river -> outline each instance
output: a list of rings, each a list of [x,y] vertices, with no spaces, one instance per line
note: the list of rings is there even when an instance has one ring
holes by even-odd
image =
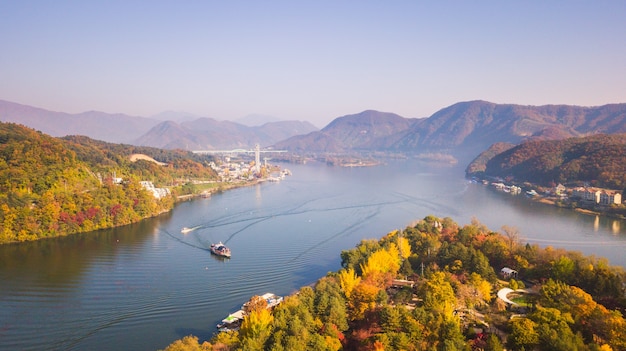
[[[377,167],[343,168],[317,164],[284,166],[292,170],[293,175],[277,183],[264,183],[178,204],[173,211],[135,225],[31,243],[0,246],[0,350],[162,350],[174,340],[190,334],[206,340],[214,333],[216,323],[252,296],[270,292],[287,295],[340,267],[340,251],[352,248],[363,238],[377,238],[427,216],[450,217],[463,226],[476,218],[496,232],[504,225],[517,227],[524,241],[576,250],[608,258],[611,264],[626,266],[626,225],[624,221],[582,214],[533,202],[526,198],[497,192],[480,184],[470,184],[463,177],[463,168],[408,161],[393,161]],[[211,255],[208,250],[210,243],[223,241],[233,252],[232,259],[224,260]],[[180,233],[183,227],[194,228],[190,233]]]

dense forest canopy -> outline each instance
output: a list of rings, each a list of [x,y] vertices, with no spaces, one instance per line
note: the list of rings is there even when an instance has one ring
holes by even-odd
[[[593,186],[622,190],[626,188],[626,134],[599,134],[582,138],[571,138],[560,140],[529,141],[503,151],[494,155],[493,149],[478,157],[467,169],[468,175],[483,175],[503,177],[512,177],[519,182],[529,182],[542,185],[547,185],[551,183],[586,183]]]
[[[208,165],[209,160],[185,151],[171,151],[102,142],[79,136],[66,137],[61,139],[52,137],[17,124],[0,123],[0,243],[32,240],[94,230],[127,224],[155,215],[171,208],[174,202],[173,196],[157,199],[140,185],[140,181],[152,181],[156,187],[170,186],[175,194],[180,190],[179,186],[192,179],[216,179],[215,173]],[[130,161],[130,155],[138,153],[144,154],[166,164],[160,165],[146,160]],[[115,178],[123,179],[120,184]]]
[[[342,269],[318,280],[315,285],[303,287],[271,311],[261,308],[249,311],[238,331],[221,332],[209,341],[200,342],[197,337],[188,336],[169,345],[165,350],[428,350],[503,350],[505,346],[510,350],[570,351],[575,350],[626,350],[626,322],[622,314],[626,305],[624,288],[625,276],[622,269],[610,266],[606,261],[550,247],[542,248],[521,242],[516,228],[504,226],[501,233],[493,232],[476,220],[462,227],[449,218],[428,216],[403,230],[391,232],[379,240],[364,240],[353,249],[341,251]],[[514,292],[506,297],[517,298],[517,307],[495,296],[502,287]],[[505,279],[499,271],[507,266],[518,272],[515,277]],[[396,279],[414,283],[398,285]]]

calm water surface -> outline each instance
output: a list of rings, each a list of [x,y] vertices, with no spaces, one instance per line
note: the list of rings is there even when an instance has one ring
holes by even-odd
[[[500,230],[502,225],[516,226],[526,241],[577,250],[609,258],[612,264],[626,266],[626,222],[588,215],[534,203],[523,197],[499,193],[478,184],[467,184],[461,168],[400,161],[378,167],[349,169],[316,165],[286,165],[295,174],[279,183],[266,183],[180,204],[170,213],[127,227],[52,240],[0,247],[0,350],[155,350],[164,348],[175,339],[191,334],[207,340],[215,332],[215,324],[253,295],[268,292],[286,295],[340,267],[340,251],[354,247],[362,238],[378,238],[390,231],[401,228],[430,214],[452,218],[462,226],[476,218],[493,230]],[[221,240],[233,250],[233,258],[225,261],[209,254],[208,245]],[[195,228],[190,233],[182,234],[181,227]]]

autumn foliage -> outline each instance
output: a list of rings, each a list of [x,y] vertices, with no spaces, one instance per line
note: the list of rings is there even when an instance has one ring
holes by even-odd
[[[403,230],[391,232],[379,240],[364,240],[353,249],[342,252],[342,269],[319,280],[313,287],[307,286],[287,298],[270,313],[266,308],[253,309],[238,332],[220,333],[211,342],[215,350],[503,350],[506,336],[506,348],[512,350],[626,350],[626,322],[621,313],[626,306],[623,271],[607,265],[605,261],[583,256],[579,253],[527,245],[520,242],[515,228],[504,227],[502,234],[490,230],[476,220],[462,227],[450,219],[428,216]],[[509,311],[495,295],[497,289],[506,286],[522,286],[524,282],[499,280],[493,269],[504,265],[515,268],[534,287],[526,309]],[[600,286],[604,288],[585,290],[580,286]],[[407,282],[412,282],[413,286],[403,286]],[[603,305],[602,301],[610,303],[611,307]]]
[[[155,215],[172,208],[174,201],[173,196],[157,199],[140,185],[141,180],[151,181],[157,186],[169,186],[176,194],[183,180],[191,177],[214,178],[216,174],[195,155],[186,152],[162,150],[106,143],[83,137],[54,138],[19,125],[0,122],[0,244],[40,239],[124,225]],[[142,160],[131,162],[129,156],[138,153],[144,153],[167,164],[162,165]]]
[[[530,140],[514,147],[507,146],[491,149],[475,159],[466,170],[469,175],[484,175],[504,177],[512,177],[518,182],[528,182],[540,185],[548,185],[552,183],[586,183],[592,186],[620,190],[626,189],[626,134],[598,134],[591,136],[558,140]]]

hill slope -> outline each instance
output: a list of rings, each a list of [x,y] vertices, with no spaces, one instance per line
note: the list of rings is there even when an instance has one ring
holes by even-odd
[[[81,136],[72,136],[61,139],[52,137],[17,124],[0,123],[0,243],[32,240],[94,230],[128,224],[160,213],[171,208],[174,201],[172,196],[157,198],[143,189],[138,181],[151,180],[157,187],[178,185],[177,180],[193,178],[216,179],[215,172],[197,155],[181,151],[170,151],[108,143]],[[145,160],[130,160],[132,154],[143,154],[166,165],[161,165]]]
[[[544,185],[553,182],[561,183],[586,182],[592,185],[616,189],[626,189],[626,134],[620,134],[606,135],[602,134],[587,137],[558,140],[534,140],[526,142],[490,157],[483,155],[483,163],[485,158],[489,158],[484,168],[485,175],[505,177],[512,176],[518,181],[526,181]],[[468,167],[468,175],[472,175],[482,170],[475,164],[480,162],[480,157]]]
[[[455,104],[441,110],[416,124],[394,145],[395,149],[405,151],[425,150],[434,151],[447,151],[462,157],[473,157],[496,142],[504,142],[516,144],[531,138],[556,139],[586,135],[592,133],[626,133],[626,104],[617,104],[594,107],[585,107],[561,105],[531,106],[492,103],[483,101],[469,101]]]

